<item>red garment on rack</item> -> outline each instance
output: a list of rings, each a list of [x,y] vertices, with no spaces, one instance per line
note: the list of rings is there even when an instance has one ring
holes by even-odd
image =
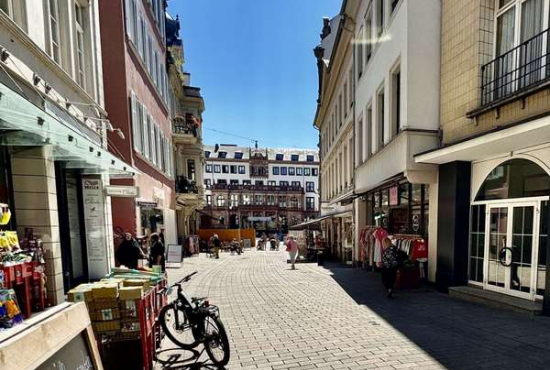
[[[420,240],[415,240],[413,243],[411,256],[411,260],[415,261],[421,258],[428,258],[428,246],[424,239],[418,239]]]

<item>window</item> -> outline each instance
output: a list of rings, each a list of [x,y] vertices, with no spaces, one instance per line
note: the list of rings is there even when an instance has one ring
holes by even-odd
[[[384,21],[385,13],[385,0],[377,0],[376,3],[376,16],[377,34],[379,38],[382,34],[384,29],[385,19]]]
[[[392,135],[395,136],[401,131],[400,124],[400,115],[401,93],[401,82],[400,67],[398,66],[392,73],[392,117]]]
[[[13,8],[12,0],[0,0],[0,10],[1,10],[6,14],[11,17],[13,13],[13,11],[12,6]]]
[[[315,198],[313,197],[306,197],[306,210],[314,210],[315,208]]]
[[[283,161],[284,159],[284,155],[282,154],[276,154],[276,160],[279,161]]]
[[[356,46],[357,64],[357,68],[358,80],[362,75],[364,62],[363,64],[363,44],[365,43],[364,36],[364,29],[361,27],[358,34],[356,38]]]
[[[289,182],[287,181],[280,181],[280,183],[279,183],[281,187],[287,187],[289,186]]]
[[[297,167],[296,170],[296,175],[298,176],[302,176],[303,171],[301,167]]]
[[[205,151],[205,157],[208,158],[210,157],[211,152],[209,151]]]
[[[279,175],[279,167],[273,167],[272,170],[273,175]]]
[[[239,165],[238,168],[238,173],[241,174],[246,174],[246,170],[245,166],[241,165]]]
[[[318,169],[316,168],[312,168],[312,176],[318,176]]]
[[[241,152],[235,152],[234,154],[234,158],[237,159],[242,159],[243,157],[243,153]]]
[[[61,65],[61,52],[60,47],[61,39],[60,41],[59,22],[59,11],[58,0],[49,0],[49,14],[50,48],[50,54],[54,61]]]
[[[311,175],[310,168],[304,168],[304,176],[309,176]]]
[[[264,203],[264,196],[260,194],[255,194],[254,197],[254,205],[263,205]]]
[[[295,175],[295,168],[293,167],[289,167],[288,170],[288,175],[293,176]]]
[[[371,57],[372,53],[372,33],[373,21],[372,23],[373,16],[372,7],[372,3],[370,3],[365,18],[365,63],[366,65],[369,61]]]
[[[366,132],[364,132],[365,136],[365,152],[364,157],[365,159],[369,157],[373,154],[372,136],[373,128],[373,121],[372,116],[373,118],[372,104],[369,103],[369,105],[367,108],[365,120],[366,121],[365,128],[366,128]]]
[[[227,180],[225,179],[218,179],[217,182],[217,184],[223,185],[227,185]]]
[[[284,176],[288,175],[287,174],[287,167],[281,167],[280,170],[280,174]]]
[[[231,165],[230,168],[230,173],[233,174],[237,174],[238,170],[237,172],[238,168],[237,165]]]
[[[222,173],[227,174],[229,173],[229,165],[222,165]]]
[[[284,208],[288,207],[287,206],[287,197],[285,196],[279,196],[279,207]]]
[[[220,173],[221,171],[221,166],[219,165],[214,165],[214,173]]]
[[[267,205],[270,206],[275,206],[276,204],[276,196],[272,195],[267,195]]]
[[[384,92],[383,87],[379,92],[377,96],[377,150],[380,150],[384,145],[385,136],[384,113]]]
[[[75,0],[75,15],[76,37],[76,81],[82,88],[86,89],[85,68],[85,48],[84,37],[85,33],[84,16],[84,11],[82,6]]]
[[[344,117],[347,117],[348,113],[348,85],[346,81],[344,84],[343,91],[344,89],[344,99],[343,104]]]
[[[395,10],[399,2],[399,0],[391,0],[391,11],[392,15]]]
[[[243,180],[242,184],[245,185],[251,185],[251,180]]]
[[[363,122],[362,113],[359,114],[359,115],[357,127],[356,138],[356,154],[357,152],[356,159],[358,164],[362,164],[364,160],[363,153]]]
[[[473,281],[483,282],[483,270],[485,251],[485,228],[486,224],[485,217],[485,205],[472,206],[471,213],[471,224],[470,243],[469,279]]]
[[[271,180],[267,182],[267,185],[270,186],[276,186],[276,181]]]
[[[307,162],[314,162],[314,156],[312,155],[307,155]]]
[[[301,185],[300,181],[292,181],[291,186],[294,187],[301,187]]]
[[[187,173],[188,179],[193,181],[196,179],[196,175],[195,160],[193,159],[188,159],[187,162]]]
[[[242,197],[242,205],[250,205],[251,203],[251,196],[248,194],[243,194]]]
[[[315,183],[313,182],[306,182],[306,192],[315,192]]]
[[[220,152],[222,151],[218,152],[218,158],[222,158],[222,159],[226,158],[227,154],[227,152]]]
[[[291,155],[291,161],[299,161],[299,155],[295,154]]]
[[[239,195],[237,194],[231,194],[230,197],[230,206],[233,207],[238,207],[239,205]]]
[[[338,101],[339,102],[338,107],[338,118],[339,126],[337,127],[341,127],[343,123],[342,103],[342,94],[340,93]]]
[[[256,186],[263,186],[264,184],[263,180],[256,180],[255,183]]]
[[[217,197],[217,204],[215,204],[219,207],[225,207],[225,200],[224,196],[220,195],[218,196]]]
[[[206,195],[206,202],[207,206],[211,206],[212,204],[212,196],[210,195]]]
[[[299,202],[297,198],[295,197],[291,197],[290,200],[290,208],[296,209],[299,208]]]
[[[204,182],[204,184],[207,189],[210,188],[211,184],[212,184],[212,180],[210,179],[205,179]]]
[[[240,180],[236,179],[237,180],[234,179],[230,180],[230,185],[239,185],[239,181]]]

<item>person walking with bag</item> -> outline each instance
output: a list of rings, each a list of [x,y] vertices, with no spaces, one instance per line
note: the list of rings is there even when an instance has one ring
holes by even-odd
[[[293,236],[288,236],[287,241],[287,248],[286,250],[289,254],[292,267],[291,266],[292,270],[295,270],[295,262],[297,257],[298,251],[298,245]]]
[[[398,253],[397,248],[393,245],[391,240],[386,236],[382,241],[382,262],[380,262],[378,266],[382,268],[382,282],[387,291],[387,297],[392,298],[397,275],[398,263]]]

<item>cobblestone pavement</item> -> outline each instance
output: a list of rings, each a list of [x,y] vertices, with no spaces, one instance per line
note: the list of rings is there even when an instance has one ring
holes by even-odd
[[[361,270],[337,266],[318,267],[314,264],[298,264],[295,271],[289,269],[283,252],[266,252],[248,251],[239,257],[225,254],[217,261],[202,256],[186,259],[182,269],[168,271],[171,281],[195,270],[200,271],[186,287],[189,294],[210,297],[210,301],[220,307],[221,317],[230,335],[231,347],[231,360],[228,369],[403,369],[408,368],[429,369],[515,369],[550,369],[550,318],[532,317],[458,301],[428,289],[398,293],[394,299],[387,299],[382,290],[378,275]]]

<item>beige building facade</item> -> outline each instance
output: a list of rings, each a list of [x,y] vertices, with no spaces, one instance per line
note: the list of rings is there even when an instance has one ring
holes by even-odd
[[[440,148],[416,156],[417,163],[439,164],[438,229],[436,282],[442,289],[462,285],[483,291],[488,290],[530,301],[547,303],[548,281],[547,275],[548,201],[550,193],[549,79],[547,58],[550,3],[545,0],[489,0],[461,1],[443,0],[442,5],[441,78],[441,125],[443,141]]]

